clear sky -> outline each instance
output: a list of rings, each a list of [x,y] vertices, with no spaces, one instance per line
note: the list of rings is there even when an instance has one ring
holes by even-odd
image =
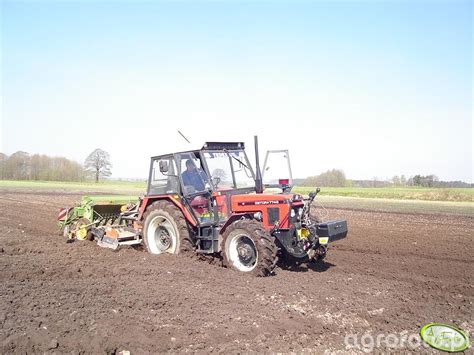
[[[244,141],[251,146],[254,133],[260,136],[260,149],[290,149],[294,176],[305,177],[333,168],[342,168],[350,179],[390,178],[394,175],[437,174],[441,179],[473,181],[472,101],[473,63],[472,53],[473,7],[471,1],[181,1],[177,2],[139,1],[3,1],[1,11],[1,81],[2,98],[0,151],[10,154],[18,150],[71,158],[81,162],[97,146],[111,153],[114,177],[146,177],[150,156],[201,146],[205,140]],[[190,138],[192,145],[187,144],[177,133],[178,129]]]

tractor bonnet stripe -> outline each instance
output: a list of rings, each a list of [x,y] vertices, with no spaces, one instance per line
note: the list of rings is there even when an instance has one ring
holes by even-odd
[[[271,205],[286,204],[292,202],[288,200],[267,200],[265,201],[258,201],[242,202],[238,202],[238,205],[241,206],[263,205]]]

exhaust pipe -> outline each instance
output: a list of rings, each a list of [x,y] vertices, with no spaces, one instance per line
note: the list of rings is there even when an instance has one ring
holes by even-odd
[[[256,186],[256,193],[260,194],[263,193],[263,183],[262,178],[259,161],[258,141],[258,137],[254,136],[255,149],[256,167],[256,178],[255,182]]]

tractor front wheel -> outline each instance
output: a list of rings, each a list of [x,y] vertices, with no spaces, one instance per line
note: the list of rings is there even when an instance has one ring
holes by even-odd
[[[301,264],[308,263],[310,260],[307,253],[303,248],[303,243],[298,241],[295,234],[293,237],[293,242],[287,246],[281,245],[281,255],[280,262],[287,266],[299,265]],[[312,226],[316,226],[321,221],[315,216],[310,216],[311,224]],[[313,238],[318,238],[314,233]]]
[[[153,254],[161,254],[163,253],[178,254],[194,250],[193,241],[192,243],[186,221],[181,211],[168,201],[157,201],[150,205],[147,209],[144,216],[143,235],[143,243],[148,251]]]
[[[261,223],[257,221],[248,219],[243,219],[233,223],[228,227],[224,233],[222,242],[224,262],[226,266],[231,267],[239,271],[246,272],[259,276],[267,276],[272,272],[276,264],[277,258],[277,248],[274,242],[274,238],[266,231]]]

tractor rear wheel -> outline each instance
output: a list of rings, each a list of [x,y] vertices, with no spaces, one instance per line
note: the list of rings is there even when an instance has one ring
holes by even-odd
[[[239,271],[248,272],[257,276],[267,276],[272,272],[276,264],[277,258],[277,247],[272,236],[266,231],[261,223],[257,221],[249,219],[243,219],[232,223],[226,230],[223,235],[222,245],[224,262],[226,266],[231,267]]]
[[[143,243],[149,253],[156,254],[166,253],[177,254],[194,251],[194,244],[191,239],[186,221],[181,211],[171,203],[166,201],[157,201],[150,205],[147,209],[144,215],[143,236]]]

